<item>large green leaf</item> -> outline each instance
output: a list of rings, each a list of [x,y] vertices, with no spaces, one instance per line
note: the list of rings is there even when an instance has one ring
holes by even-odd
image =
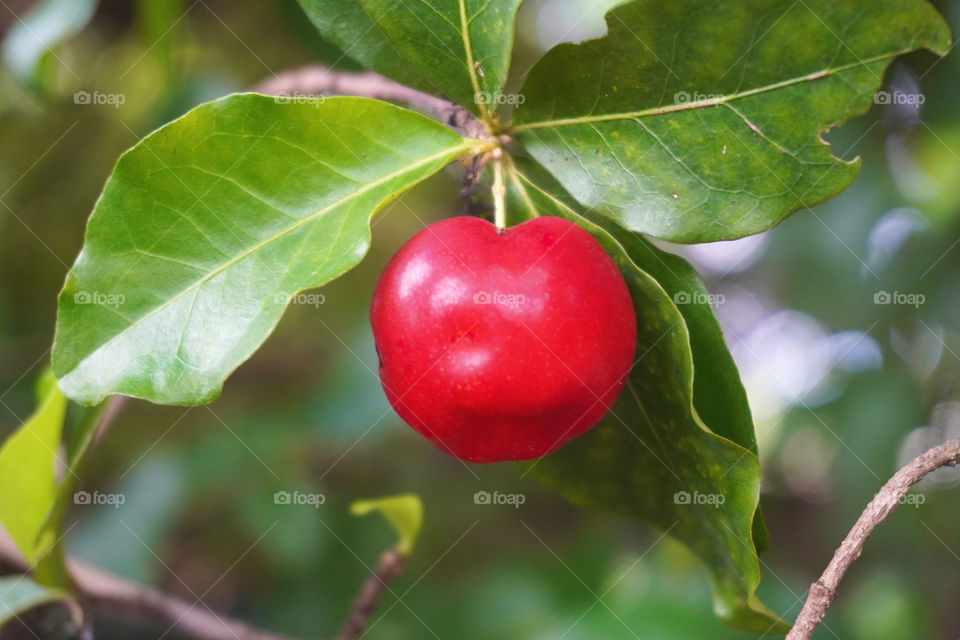
[[[735,363],[728,349],[711,304],[714,299],[693,267],[682,258],[659,249],[638,234],[621,230],[612,222],[600,216],[593,215],[588,218],[617,237],[634,264],[655,279],[675,303],[687,327],[694,366],[694,407],[703,421],[713,432],[734,442],[757,456],[758,452],[753,420],[746,393]],[[769,537],[758,509],[754,524],[754,541],[759,551],[769,548]]]
[[[277,324],[292,294],[330,281],[357,264],[369,248],[371,215],[381,206],[478,144],[421,115],[382,102],[359,98],[298,100],[243,94],[204,104],[148,136],[120,158],[91,216],[84,246],[61,292],[52,362],[64,393],[81,403],[94,403],[108,394],[120,393],[162,403],[190,404],[208,401],[217,395],[226,377],[258,348]]]
[[[339,48],[348,56],[364,66],[409,86],[425,90],[436,89],[425,79],[399,53],[396,48],[367,14],[358,0],[298,0],[308,17],[325,39]]]
[[[713,577],[716,613],[731,626],[761,632],[787,628],[754,596],[761,577],[752,532],[759,499],[760,469],[752,433],[745,433],[749,412],[741,403],[739,381],[726,386],[737,394],[724,409],[721,398],[695,401],[695,394],[706,396],[717,389],[694,384],[694,358],[703,359],[703,375],[736,375],[736,369],[719,355],[718,337],[701,317],[685,318],[669,293],[645,270],[654,256],[641,238],[608,221],[594,222],[525,173],[513,171],[511,175],[512,206],[524,209],[523,215],[554,215],[571,219],[592,233],[619,266],[629,286],[637,313],[638,337],[637,360],[624,393],[609,415],[593,430],[530,467],[530,475],[554,487],[576,504],[600,507],[635,516],[679,538],[703,560]],[[698,411],[702,405],[710,418],[716,420],[717,431],[710,431]],[[692,332],[705,329],[695,354],[691,348]],[[688,273],[676,271],[672,284],[693,282]],[[665,263],[675,269],[679,263]]]
[[[514,27],[516,12],[522,0],[359,0],[366,11],[407,61],[446,95],[480,115],[485,115],[494,110],[507,78],[514,37]]]
[[[715,433],[731,440],[754,454],[758,453],[754,424],[746,392],[735,363],[728,349],[712,306],[715,300],[694,268],[683,258],[660,249],[636,233],[621,233],[614,224],[601,216],[584,211],[556,181],[537,164],[518,157],[517,162],[526,181],[535,183],[537,191],[549,193],[551,198],[564,205],[561,211],[576,221],[584,217],[615,235],[635,265],[653,278],[676,304],[689,333],[691,353],[694,365],[694,406],[705,424]],[[754,540],[760,551],[769,548],[769,536],[758,511],[754,524]]]
[[[579,45],[563,44],[548,52],[530,73],[522,91],[526,102],[517,109],[517,134],[525,146],[583,204],[612,216],[629,228],[678,242],[698,242],[735,238],[768,229],[793,212],[824,201],[848,187],[858,171],[859,161],[847,163],[833,156],[821,133],[870,107],[887,65],[896,56],[921,47],[945,54],[951,41],[946,22],[926,0],[744,0],[736,2],[636,0],[607,14],[608,34]]]

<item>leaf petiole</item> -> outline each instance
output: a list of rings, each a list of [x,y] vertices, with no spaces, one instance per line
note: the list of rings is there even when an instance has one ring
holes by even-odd
[[[495,225],[501,234],[506,226],[506,189],[504,177],[505,173],[504,166],[504,156],[502,148],[496,148],[491,153],[493,164],[494,181],[491,189],[494,200],[494,219]]]

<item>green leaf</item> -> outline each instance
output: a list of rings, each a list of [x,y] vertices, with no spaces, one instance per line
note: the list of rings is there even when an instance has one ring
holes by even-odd
[[[483,143],[465,139],[431,119],[383,102],[359,98],[289,99],[243,94],[204,104],[148,136],[120,158],[90,218],[85,243],[60,295],[52,362],[64,393],[80,403],[95,403],[108,394],[120,393],[162,403],[190,404],[206,402],[217,396],[226,377],[261,345],[277,324],[292,294],[325,284],[356,265],[369,248],[371,215],[403,191],[435,173],[453,159]]]
[[[44,0],[37,3],[31,11],[21,20],[13,22],[3,42],[3,56],[7,66],[17,78],[26,83],[38,88],[43,86],[43,76],[44,62],[54,55],[53,50],[58,44],[81,30],[87,24],[94,14],[97,4],[96,0]]]
[[[756,455],[758,451],[753,420],[746,392],[711,305],[712,297],[695,269],[685,259],[658,248],[638,234],[621,232],[616,225],[602,216],[584,212],[553,178],[538,165],[521,158],[516,161],[527,180],[535,183],[538,191],[547,193],[564,205],[568,217],[574,214],[576,223],[581,215],[616,236],[634,265],[652,277],[675,303],[689,332],[691,353],[696,373],[694,380],[694,406],[703,421],[713,432],[734,442]],[[759,551],[769,549],[769,537],[758,508],[754,526],[754,540]]]
[[[38,384],[38,407],[32,416],[5,441],[0,451],[0,522],[27,562],[32,565],[40,556],[37,539],[56,499],[56,482],[55,471],[67,401],[58,388],[53,374],[47,371]]]
[[[366,11],[405,59],[426,78],[453,100],[483,117],[494,110],[507,79],[514,37],[514,25],[516,13],[522,0],[359,0]]]
[[[630,288],[637,314],[638,336],[637,359],[622,397],[599,426],[548,457],[528,466],[531,476],[553,487],[572,502],[635,516],[681,540],[701,558],[711,573],[716,614],[735,628],[761,632],[788,628],[754,596],[761,577],[752,531],[759,501],[760,469],[752,433],[746,434],[744,427],[750,413],[737,396],[724,410],[721,398],[695,401],[695,395],[712,393],[710,386],[696,386],[693,375],[695,358],[703,358],[704,375],[736,375],[736,368],[717,354],[723,343],[698,313],[689,313],[690,325],[668,292],[643,268],[662,255],[652,254],[641,238],[607,221],[596,223],[521,171],[510,172],[511,203],[527,216],[556,215],[572,220],[594,235],[618,265]],[[671,286],[695,286],[692,274],[676,270]],[[719,430],[712,432],[699,413],[701,405]],[[698,338],[699,350],[692,351],[692,331],[709,330]],[[726,387],[742,394],[738,381]],[[722,435],[720,431],[743,441],[743,445]]]
[[[41,605],[59,601],[68,601],[69,596],[61,591],[44,587],[24,575],[0,577],[0,632],[5,624],[34,608]],[[71,609],[74,613],[78,613],[78,605],[72,604]]]
[[[358,0],[298,0],[310,20],[325,39],[342,50],[344,54],[366,67],[411,87],[430,91],[436,89],[425,79],[402,57],[396,48],[367,14]]]
[[[62,524],[71,500],[79,466],[91,442],[97,425],[106,405],[85,408],[73,431],[71,442],[67,443],[63,477],[58,483],[56,476],[56,465],[61,461],[58,451],[62,437],[67,401],[61,392],[52,373],[47,371],[38,382],[38,408],[34,415],[0,447],[0,521],[30,566],[37,583],[69,590],[75,587],[66,566],[62,540]]]
[[[607,13],[608,34],[579,45],[563,44],[548,52],[530,73],[522,91],[526,102],[518,107],[516,132],[527,150],[548,169],[580,203],[613,217],[629,229],[680,242],[705,242],[739,237],[771,228],[789,214],[835,196],[853,182],[860,164],[837,159],[820,135],[870,107],[887,65],[897,56],[923,46],[942,55],[950,46],[950,31],[942,18],[926,0],[875,0],[865,5],[861,0],[747,0],[732,2],[637,0]]]
[[[399,538],[396,549],[402,556],[408,556],[413,550],[422,525],[423,515],[423,506],[420,497],[415,494],[403,494],[383,498],[355,501],[350,506],[351,514],[359,516],[365,515],[373,511],[379,511],[395,530]]]
[[[54,501],[36,539],[37,552],[39,557],[32,572],[37,581],[43,584],[55,586],[68,590],[75,590],[75,585],[66,565],[66,554],[63,544],[64,535],[63,523],[73,498],[81,466],[90,447],[102,418],[109,408],[112,400],[107,400],[98,405],[82,407],[79,415],[72,427],[65,443],[66,455],[66,470],[55,491]],[[116,396],[113,401],[122,399]]]

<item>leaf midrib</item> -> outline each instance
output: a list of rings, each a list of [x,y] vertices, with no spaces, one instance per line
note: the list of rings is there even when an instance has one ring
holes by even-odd
[[[138,326],[213,278],[266,246],[352,200],[408,172],[461,151],[466,151],[483,142],[478,140],[466,139],[459,144],[421,159],[400,169],[366,184],[361,188],[303,218],[265,239],[251,246],[202,277],[132,322],[108,340],[91,349],[69,372],[64,373],[63,378],[77,369],[88,359],[117,340],[134,327]]]
[[[464,46],[466,58],[468,75],[474,91],[474,101],[481,92],[481,88],[475,65],[471,39],[469,31],[470,25],[466,10],[466,0],[459,0],[459,8],[461,27],[461,34]],[[482,117],[485,121],[489,116],[485,103],[481,102],[477,105]]]
[[[705,100],[653,108],[630,112],[556,119],[515,125],[512,131],[519,132],[536,129],[632,119],[698,109],[725,104],[737,100],[803,83],[817,80],[859,67],[864,67],[872,63],[906,54],[915,49],[905,49],[894,52],[882,54],[866,59],[861,59],[854,63],[821,70],[802,76],[732,94]]]

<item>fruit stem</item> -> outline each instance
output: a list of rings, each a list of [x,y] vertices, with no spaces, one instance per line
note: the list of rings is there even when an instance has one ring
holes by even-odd
[[[506,227],[506,189],[504,175],[505,174],[503,152],[501,148],[496,148],[492,152],[494,179],[492,187],[492,193],[494,200],[494,223],[500,233],[503,233]]]

